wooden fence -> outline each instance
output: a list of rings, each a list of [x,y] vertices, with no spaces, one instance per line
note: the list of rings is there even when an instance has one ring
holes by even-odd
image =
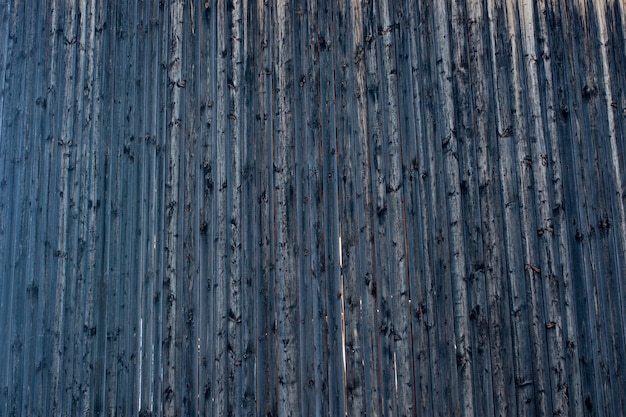
[[[519,0],[0,0],[0,416],[557,416],[625,416],[626,412],[626,17],[624,0]]]

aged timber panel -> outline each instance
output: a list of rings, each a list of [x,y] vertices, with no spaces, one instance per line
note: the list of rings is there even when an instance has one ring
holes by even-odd
[[[167,0],[153,1],[55,0],[32,2],[0,0],[0,416],[384,416],[466,416],[626,415],[626,7],[623,0],[448,0]]]

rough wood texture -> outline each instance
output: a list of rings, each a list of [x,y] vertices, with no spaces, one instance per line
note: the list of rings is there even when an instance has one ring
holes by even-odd
[[[454,0],[446,2],[391,0],[197,0],[127,1],[65,0],[36,1],[0,0],[0,416],[136,415],[143,416],[405,416],[424,415],[461,416],[626,415],[626,41],[626,17],[624,0]]]

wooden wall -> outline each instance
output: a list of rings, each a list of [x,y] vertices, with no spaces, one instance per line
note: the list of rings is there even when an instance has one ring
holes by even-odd
[[[626,17],[624,0],[40,0],[0,0],[0,416],[485,416],[626,416]]]

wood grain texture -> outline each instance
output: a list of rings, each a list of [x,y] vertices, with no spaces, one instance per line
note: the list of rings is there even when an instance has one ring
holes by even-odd
[[[53,0],[30,5],[18,0],[0,0],[0,358],[0,416],[267,416],[418,415],[458,416],[625,415],[626,363],[626,5],[623,0],[536,0],[457,0],[446,2],[391,0],[195,0],[145,1]]]

